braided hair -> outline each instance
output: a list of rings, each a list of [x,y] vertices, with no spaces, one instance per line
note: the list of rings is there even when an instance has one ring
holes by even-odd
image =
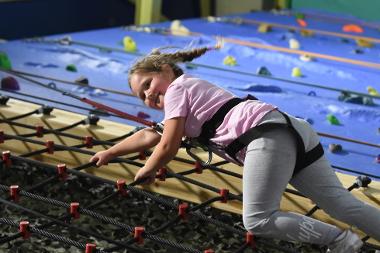
[[[205,47],[201,47],[203,48],[199,48],[183,51],[179,51],[172,53],[160,53],[159,49],[155,49],[149,54],[135,62],[133,66],[129,70],[128,74],[128,78],[129,84],[131,76],[135,73],[141,73],[160,72],[163,65],[168,64],[172,69],[176,78],[182,75],[184,71],[176,64],[183,62],[190,62],[194,59],[199,57],[206,53],[211,48]]]

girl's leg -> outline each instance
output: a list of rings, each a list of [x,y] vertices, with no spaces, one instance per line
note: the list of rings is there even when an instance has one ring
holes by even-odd
[[[311,199],[321,208],[332,217],[351,225],[356,226],[367,234],[380,241],[380,209],[376,208],[357,199],[347,190],[342,185],[325,157],[323,157],[305,169],[304,169],[289,182],[303,194]]]
[[[342,231],[336,227],[312,218],[293,213],[280,211],[280,201],[283,193],[288,183],[292,176],[295,164],[296,152],[296,147],[293,135],[285,129],[275,129],[265,133],[262,137],[251,142],[248,146],[245,161],[243,175],[243,221],[246,229],[257,235],[267,237],[272,237],[284,240],[292,240],[323,245],[330,244]]]

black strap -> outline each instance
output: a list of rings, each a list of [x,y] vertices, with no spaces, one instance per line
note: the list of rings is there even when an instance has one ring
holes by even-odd
[[[322,145],[320,143],[311,150],[306,153],[305,148],[302,138],[292,124],[289,117],[284,113],[280,112],[286,118],[286,123],[265,123],[261,125],[254,127],[250,129],[246,132],[233,141],[225,148],[225,152],[232,158],[239,162],[236,158],[236,154],[254,140],[260,137],[263,133],[272,129],[279,128],[288,128],[295,138],[296,142],[297,155],[296,156],[296,164],[294,169],[293,176],[294,176],[300,171],[304,168],[308,166],[323,156],[324,152]]]
[[[243,99],[239,98],[236,97],[231,99],[221,106],[218,110],[212,117],[212,118],[205,122],[202,126],[201,134],[197,138],[200,143],[207,145],[210,139],[214,137],[216,132],[216,130],[222,123],[226,115],[230,110],[241,102],[248,100],[257,100],[257,98],[251,95],[248,95],[247,97]]]

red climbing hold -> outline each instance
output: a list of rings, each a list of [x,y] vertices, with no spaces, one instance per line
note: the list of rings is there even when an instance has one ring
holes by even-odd
[[[18,82],[15,78],[11,76],[6,76],[8,77],[4,77],[1,81],[1,89],[6,90],[12,91],[19,90],[20,90],[20,87]]]
[[[348,24],[344,25],[342,29],[344,32],[359,33],[363,33],[363,28],[360,27],[360,26],[353,24]]]

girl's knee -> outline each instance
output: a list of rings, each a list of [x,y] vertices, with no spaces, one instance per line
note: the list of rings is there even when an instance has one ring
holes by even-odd
[[[275,211],[272,211],[268,212],[261,212],[246,214],[243,215],[243,223],[246,230],[251,232],[255,234],[256,235],[263,235],[263,234],[268,232],[267,228],[269,223],[272,221],[272,217],[274,216]]]

